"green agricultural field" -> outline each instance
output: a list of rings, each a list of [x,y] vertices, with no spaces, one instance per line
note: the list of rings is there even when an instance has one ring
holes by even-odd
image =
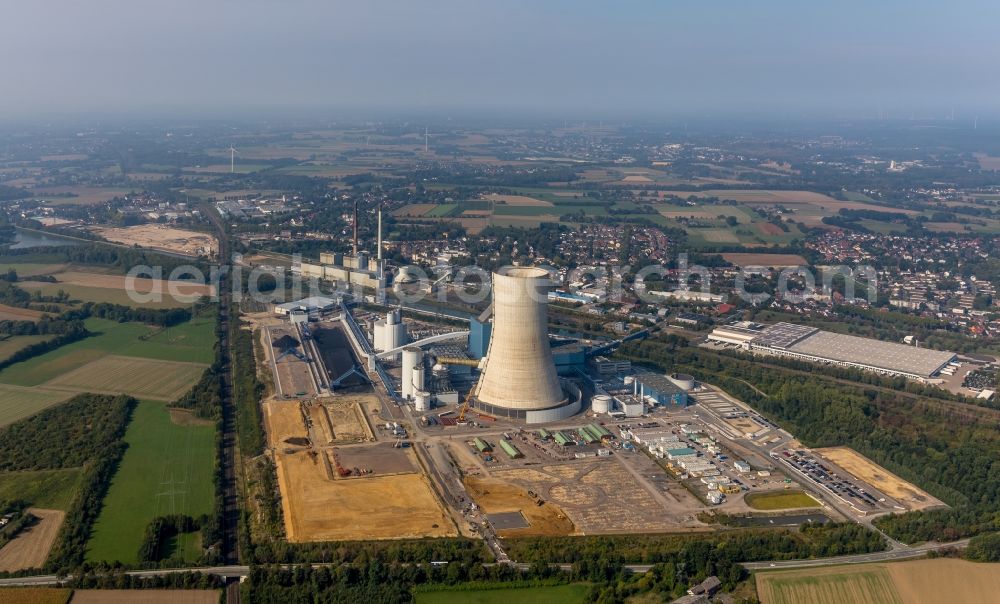
[[[755,493],[746,495],[745,501],[751,508],[759,510],[780,510],[802,508],[819,507],[820,503],[802,491],[782,491],[770,493]]]
[[[211,364],[214,360],[214,319],[200,317],[180,325],[165,329],[138,323],[120,323],[108,320],[92,318],[85,320],[86,328],[96,335],[72,343],[42,355],[11,366],[0,372],[0,383],[24,386],[36,386],[111,354],[157,360],[189,362]]]
[[[8,425],[51,406],[68,400],[75,393],[39,388],[33,388],[4,384],[0,384],[0,426]]]
[[[77,491],[81,474],[81,468],[69,468],[66,469],[6,472],[0,473],[0,500],[20,499],[28,502],[33,506],[46,509],[68,510],[71,502]]]
[[[455,215],[459,210],[458,204],[439,204],[423,215],[425,217],[449,217]]]
[[[195,517],[213,513],[214,501],[213,471],[214,467],[215,429],[213,425],[177,425],[172,422],[167,406],[163,403],[139,401],[125,435],[128,448],[111,484],[89,542],[86,557],[88,561],[120,561],[135,564],[146,526],[156,517],[171,514],[185,514]],[[182,544],[180,548],[186,552],[188,562],[194,562],[194,548]]]
[[[6,360],[12,355],[23,348],[38,343],[46,341],[53,338],[53,335],[40,335],[38,336],[10,336],[0,340],[0,361]]]
[[[66,269],[66,264],[20,261],[18,257],[6,257],[0,259],[0,272],[6,273],[11,267],[18,273],[18,277],[22,278],[41,275],[49,275]]]
[[[876,200],[863,193],[859,192],[848,191],[844,191],[843,194],[846,199],[850,201],[856,202],[860,202],[871,203],[875,202]]]
[[[515,602],[522,604],[575,604],[584,602],[588,589],[587,584],[570,584],[564,585],[474,590],[417,591],[414,595],[417,604],[508,604]]]

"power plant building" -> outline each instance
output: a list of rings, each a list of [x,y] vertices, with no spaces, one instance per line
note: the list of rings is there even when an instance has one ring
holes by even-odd
[[[511,267],[493,275],[492,295],[493,319],[492,332],[481,377],[475,389],[476,407],[494,416],[523,420],[527,423],[541,423],[559,420],[574,414],[580,410],[581,393],[572,383],[560,381],[553,358],[547,327],[547,293],[552,285],[545,269],[532,267]]]

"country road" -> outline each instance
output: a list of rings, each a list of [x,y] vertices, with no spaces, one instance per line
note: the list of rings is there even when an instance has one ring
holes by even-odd
[[[816,559],[752,562],[743,563],[744,567],[751,571],[758,570],[804,568],[894,561],[921,557],[932,551],[954,548],[963,548],[968,545],[969,539],[946,543],[932,543],[881,552]],[[238,579],[249,575],[250,567],[245,565],[229,565],[228,566],[198,567],[129,571],[124,574],[136,577],[149,578],[179,573],[199,572],[227,579]],[[71,577],[61,577],[54,575],[39,575],[35,576],[0,579],[0,586],[42,586],[58,584],[66,581]],[[628,564],[623,567],[634,573],[646,573],[652,568],[652,564]],[[550,565],[565,571],[571,570],[573,564],[561,563],[554,563]],[[532,565],[524,563],[511,563],[520,570],[527,570]],[[282,565],[287,569],[293,568],[297,565]],[[322,564],[302,565],[300,566],[322,566]],[[486,564],[490,566],[498,563]]]

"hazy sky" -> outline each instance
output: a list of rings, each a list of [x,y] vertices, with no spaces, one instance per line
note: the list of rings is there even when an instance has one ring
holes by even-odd
[[[353,2],[306,0],[5,0],[0,21],[0,117],[108,113],[199,114],[354,110],[367,113],[460,111],[489,115],[505,112],[624,118],[687,113],[873,115],[881,108],[899,113],[996,113],[1000,89],[1000,4],[994,0],[603,0],[357,0]]]

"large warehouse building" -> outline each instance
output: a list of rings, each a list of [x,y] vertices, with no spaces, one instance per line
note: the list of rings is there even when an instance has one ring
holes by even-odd
[[[824,331],[812,327],[783,322],[770,325],[747,322],[719,327],[709,334],[708,341],[738,345],[744,349],[756,352],[863,369],[886,375],[901,376],[913,379],[924,380],[932,378],[957,357],[954,353]]]

